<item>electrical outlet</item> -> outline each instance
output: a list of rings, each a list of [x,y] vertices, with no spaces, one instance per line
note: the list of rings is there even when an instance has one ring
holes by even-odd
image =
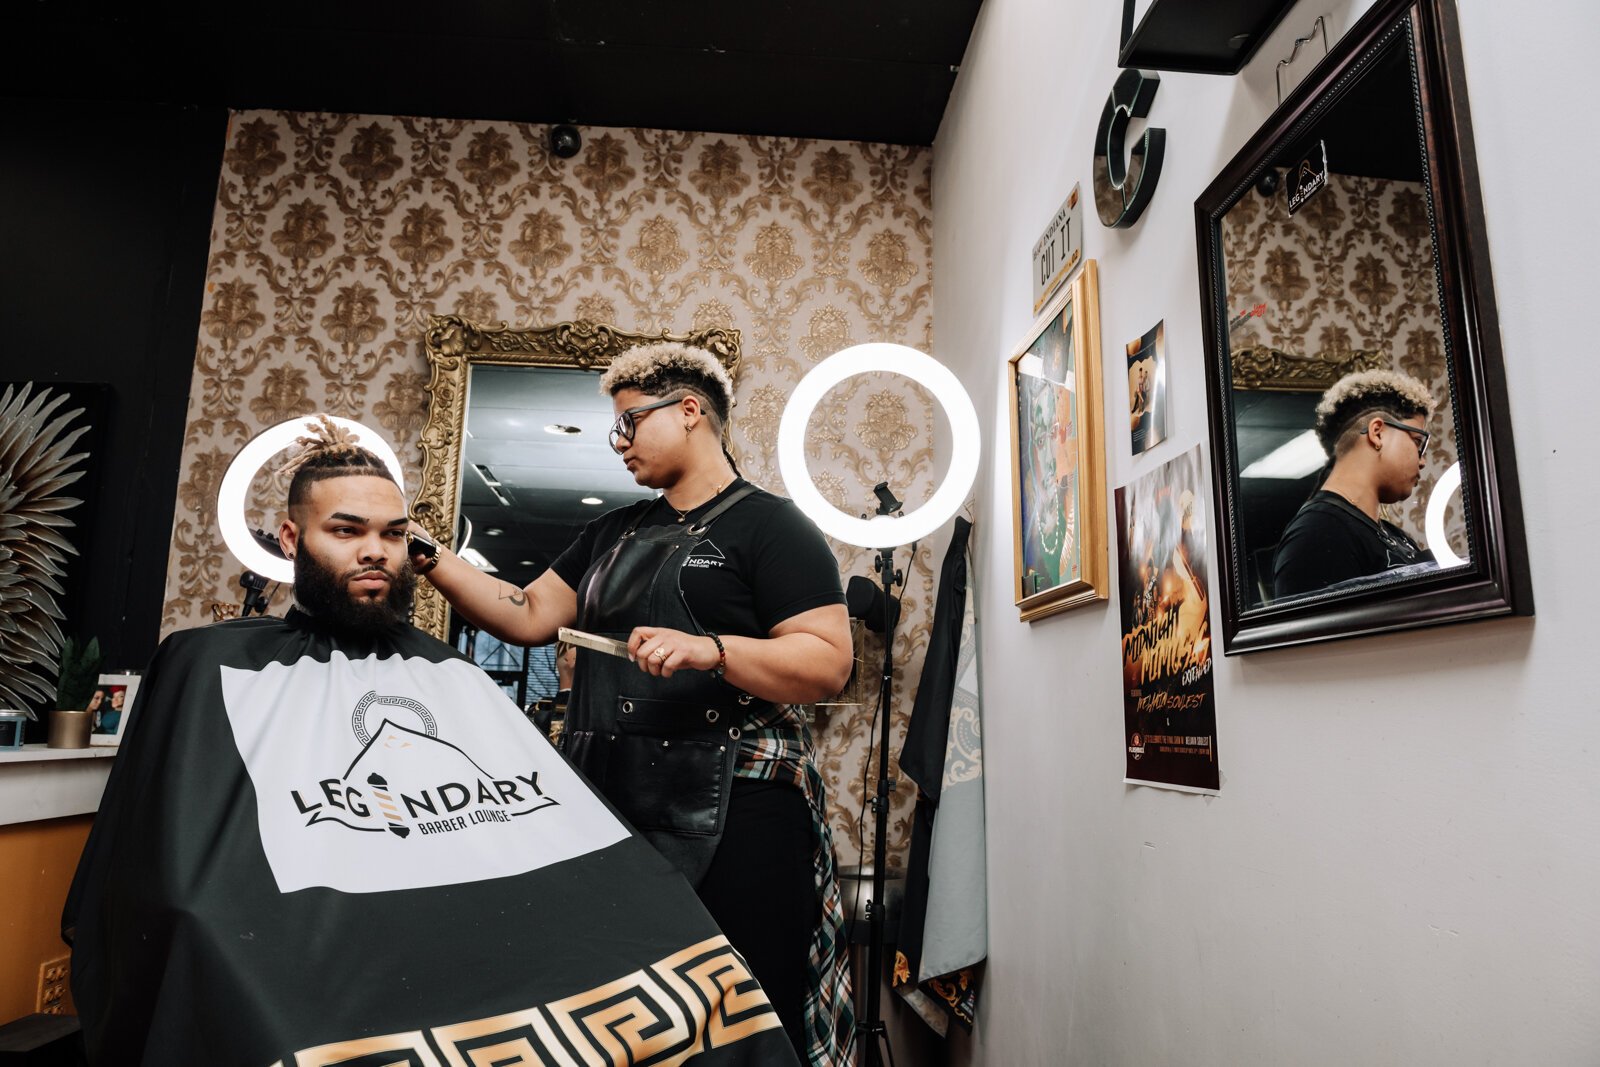
[[[63,1014],[66,1006],[70,977],[70,956],[64,956],[57,959],[46,961],[40,964],[36,1012],[44,1014]]]

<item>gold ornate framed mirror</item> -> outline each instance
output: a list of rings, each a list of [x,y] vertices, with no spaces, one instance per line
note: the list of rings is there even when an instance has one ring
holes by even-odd
[[[455,316],[434,316],[425,335],[425,352],[430,368],[428,420],[421,434],[423,461],[420,483],[412,504],[412,517],[440,542],[459,551],[493,543],[493,556],[477,548],[488,566],[519,587],[546,567],[558,544],[571,539],[595,510],[643,494],[611,452],[604,435],[611,422],[610,401],[599,393],[596,379],[620,353],[642,344],[670,341],[702,347],[718,357],[737,383],[742,341],[737,329],[714,328],[681,334],[628,332],[608,324],[577,320],[530,328],[480,324]],[[449,640],[449,607],[428,582],[418,582],[415,625],[440,639]],[[475,528],[483,540],[469,544],[457,535]]]

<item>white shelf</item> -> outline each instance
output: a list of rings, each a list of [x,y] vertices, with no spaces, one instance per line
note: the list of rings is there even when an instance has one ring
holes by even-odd
[[[94,746],[78,749],[53,749],[44,744],[28,744],[19,749],[0,749],[0,765],[11,763],[24,763],[48,760],[94,759],[114,756],[118,750],[117,746]]]
[[[0,750],[0,826],[97,812],[117,747],[106,746],[77,749],[52,749],[36,743],[17,750]]]

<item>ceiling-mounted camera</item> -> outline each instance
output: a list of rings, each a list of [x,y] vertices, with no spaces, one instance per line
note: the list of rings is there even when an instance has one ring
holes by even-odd
[[[556,156],[564,159],[573,157],[581,150],[582,140],[580,132],[575,126],[568,124],[561,124],[553,127],[550,132],[550,150]]]

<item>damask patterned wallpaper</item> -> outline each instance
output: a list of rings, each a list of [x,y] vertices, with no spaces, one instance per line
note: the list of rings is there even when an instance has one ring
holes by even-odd
[[[1359,349],[1389,352],[1395,368],[1427,382],[1441,403],[1426,424],[1432,435],[1422,485],[1430,487],[1457,458],[1438,293],[1424,189],[1419,183],[1331,174],[1328,185],[1291,218],[1282,192],[1268,199],[1252,190],[1225,216],[1222,233],[1230,314],[1237,315],[1265,303],[1265,313],[1249,318],[1229,335],[1233,348],[1264,344],[1294,355],[1335,358]],[[1389,518],[1422,541],[1427,493],[1418,492],[1402,504],[1388,507]],[[1447,511],[1447,526],[1460,530],[1459,500]],[[1464,540],[1453,532],[1451,539],[1459,552]]]
[[[580,155],[564,161],[547,152],[547,127],[509,123],[257,111],[234,114],[219,187],[164,603],[163,632],[212,621],[211,607],[239,603],[238,566],[222,546],[215,515],[215,489],[235,451],[266,425],[321,410],[382,427],[416,479],[427,400],[422,337],[429,315],[449,313],[524,326],[584,317],[643,332],[727,325],[742,330],[744,357],[732,427],[739,466],[752,480],[783,493],[775,456],[777,426],[789,390],[815,362],[850,344],[883,339],[932,350],[930,152],[923,148],[634,129],[586,129]],[[910,506],[928,497],[934,476],[932,400],[900,379],[863,376],[836,387],[812,419],[815,480],[832,501],[858,513],[869,509],[871,485],[888,478]],[[817,733],[842,863],[852,863],[861,847],[862,770],[871,731],[869,707],[821,716]],[[929,631],[937,551],[925,543],[911,567],[896,665],[893,750],[897,754]],[[263,476],[252,497],[250,522],[273,530],[286,486]],[[907,840],[912,788],[903,782],[893,812],[890,841],[899,850]],[[872,574],[868,551],[834,544],[844,574]]]

